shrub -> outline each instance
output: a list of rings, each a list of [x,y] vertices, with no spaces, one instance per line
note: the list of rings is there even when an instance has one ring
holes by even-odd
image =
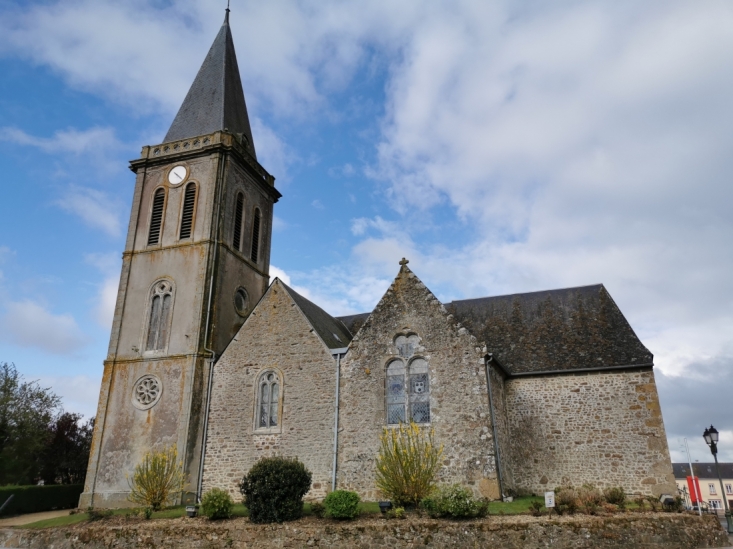
[[[383,494],[397,505],[416,505],[435,489],[435,478],[439,468],[443,447],[436,447],[434,440],[434,430],[421,428],[412,421],[410,424],[401,424],[395,428],[385,428],[380,438],[381,444],[377,459],[376,484]]]
[[[542,514],[543,503],[535,500],[530,503],[529,510],[533,516],[541,516]]]
[[[600,491],[594,485],[584,484],[578,491],[578,500],[580,504],[580,508],[586,513],[592,515],[596,514],[598,510],[605,501],[603,496]]]
[[[281,522],[296,519],[302,517],[303,497],[310,488],[312,475],[297,458],[291,459],[281,457],[261,458],[244,477],[240,485],[240,489],[249,512],[250,521],[256,523]]]
[[[133,473],[132,480],[128,479],[131,492],[128,497],[131,502],[151,508],[153,511],[157,511],[183,488],[184,478],[182,467],[177,455],[177,448],[173,445],[161,451],[152,451],[147,453],[142,462],[136,466]]]
[[[327,516],[337,519],[353,519],[357,517],[359,513],[358,505],[360,501],[358,494],[354,492],[345,490],[336,490],[327,495],[323,502]]]
[[[605,489],[603,494],[606,502],[610,504],[617,505],[619,509],[624,509],[626,504],[626,495],[624,489],[621,487],[612,487]]]
[[[662,503],[654,496],[647,496],[646,498],[646,502],[648,502],[650,506],[652,511],[657,511]]]
[[[30,485],[28,486],[6,486],[0,487],[0,507],[13,494],[13,498],[2,511],[2,515],[12,515],[41,512],[57,509],[68,509],[75,508],[78,504],[80,495],[83,491],[83,485]]]
[[[226,519],[230,518],[233,505],[233,501],[228,492],[218,488],[213,488],[204,494],[201,501],[201,508],[202,514],[212,520]]]
[[[578,493],[573,487],[560,487],[555,489],[556,496],[555,501],[555,511],[560,515],[567,513],[570,514],[574,514],[577,510],[579,506]]]
[[[311,512],[313,515],[319,518],[323,518],[325,514],[326,509],[323,503],[319,502],[314,502],[310,504]]]
[[[422,508],[426,510],[431,517],[458,518],[469,518],[484,517],[488,515],[488,500],[475,498],[470,490],[458,484],[439,488],[432,496],[423,499],[420,504]]]
[[[108,509],[106,510],[100,509],[96,509],[91,506],[87,508],[87,516],[89,521],[95,521],[103,519],[112,516],[113,511]]]

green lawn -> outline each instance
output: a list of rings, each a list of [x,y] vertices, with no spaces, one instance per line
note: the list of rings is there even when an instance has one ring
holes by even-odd
[[[516,499],[511,503],[497,502],[490,503],[490,515],[508,515],[519,514],[527,512],[531,501],[545,502],[542,497],[525,497]],[[72,515],[68,515],[36,522],[21,526],[19,528],[39,529],[43,528],[68,526],[89,520],[86,511]],[[176,506],[153,513],[152,519],[173,519],[185,516],[185,506]],[[381,513],[377,502],[360,502],[359,507],[362,515],[372,515]],[[233,517],[245,517],[249,515],[245,506],[240,503],[234,505],[232,512]],[[117,509],[112,511],[112,515],[121,515],[132,514],[140,511],[133,509]],[[303,511],[305,516],[311,516],[311,505],[305,502]]]

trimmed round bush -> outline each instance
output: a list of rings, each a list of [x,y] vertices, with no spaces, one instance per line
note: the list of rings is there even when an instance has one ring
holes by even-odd
[[[346,490],[336,490],[327,495],[323,502],[326,511],[326,515],[332,518],[342,520],[350,520],[356,518],[359,513],[358,505],[361,500],[357,493]]]
[[[423,499],[420,504],[422,508],[426,510],[431,517],[456,518],[458,519],[484,517],[488,515],[489,507],[488,500],[475,498],[470,490],[458,484],[441,487],[431,496]]]
[[[248,509],[250,521],[256,523],[263,523],[280,522],[298,519],[302,516],[303,506],[303,497],[310,489],[312,475],[303,464],[295,458],[271,457],[259,459],[240,483],[240,489],[244,499],[244,503]]]
[[[202,514],[212,520],[226,519],[230,518],[233,505],[233,501],[228,492],[218,488],[213,488],[204,494],[201,501],[201,508]]]

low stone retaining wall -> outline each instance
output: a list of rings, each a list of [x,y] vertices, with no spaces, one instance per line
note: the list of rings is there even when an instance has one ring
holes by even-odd
[[[444,548],[448,547],[520,549],[533,548],[578,549],[633,548],[695,549],[705,547],[726,547],[729,539],[715,517],[677,514],[629,514],[606,517],[573,516],[567,517],[493,516],[482,520],[462,522],[426,519],[414,517],[403,520],[364,519],[345,523],[306,518],[294,522],[277,525],[253,525],[246,518],[212,523],[202,519],[187,519],[140,521],[121,520],[116,524],[103,522],[40,530],[8,529],[0,530],[0,547],[40,549],[124,549],[140,548],[223,549],[312,548],[376,549],[391,548]]]

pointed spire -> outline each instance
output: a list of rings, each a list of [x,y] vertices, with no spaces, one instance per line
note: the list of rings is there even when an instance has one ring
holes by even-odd
[[[249,151],[255,157],[255,150],[242,85],[229,23],[229,8],[227,7],[224,22],[205,59],[165,138],[165,142],[180,140],[225,129],[234,134],[242,134],[248,142]]]

